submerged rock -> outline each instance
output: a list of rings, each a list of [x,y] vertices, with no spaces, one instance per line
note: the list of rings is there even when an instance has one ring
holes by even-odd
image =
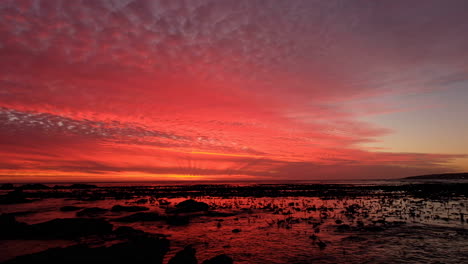
[[[136,201],[135,202],[135,203],[140,204],[144,204],[148,203],[148,199],[146,199],[142,198],[144,199],[140,199]]]
[[[141,230],[138,230],[128,226],[120,226],[122,227],[118,227],[114,232],[117,236],[122,237],[130,238],[131,237],[139,237],[146,236],[146,234],[148,234]]]
[[[198,262],[195,255],[196,251],[191,245],[187,246],[182,250],[176,253],[174,257],[173,257],[169,260],[168,264],[197,264]]]
[[[60,185],[56,185],[52,188],[57,189],[91,189],[98,188],[98,186],[89,184],[73,184],[69,186]]]
[[[113,212],[133,212],[144,211],[148,211],[149,209],[148,207],[140,206],[128,206],[116,205],[111,208],[112,213]]]
[[[76,218],[56,219],[49,221],[31,225],[17,221],[13,215],[6,215],[4,214],[0,216],[0,237],[6,239],[75,239],[83,236],[94,235],[100,235],[107,234],[112,232],[112,224],[102,219],[88,219]]]
[[[176,205],[176,212],[184,212],[188,213],[193,212],[208,211],[209,207],[209,205],[203,202],[198,202],[192,199],[188,200],[186,200]]]
[[[167,216],[166,220],[167,224],[174,226],[178,226],[187,225],[190,223],[190,217],[186,216],[176,215],[169,215],[171,216]]]
[[[44,189],[48,189],[52,188],[43,184],[26,184],[21,186],[18,188],[25,190],[38,190]]]
[[[233,259],[225,254],[222,254],[215,257],[204,261],[202,264],[233,264]]]
[[[374,225],[367,225],[369,226],[364,226],[362,229],[362,230],[370,232],[378,232],[386,230],[383,227]]]
[[[98,188],[98,186],[89,184],[73,184],[67,187],[70,189],[89,189]]]
[[[38,213],[38,211],[34,211],[30,210],[31,211],[20,211],[9,213],[7,214],[9,215],[16,216],[14,217],[19,216],[24,216]]]
[[[94,217],[103,214],[109,210],[107,209],[106,209],[98,207],[89,207],[91,208],[86,208],[76,213],[76,216],[81,217],[85,216],[88,217]]]
[[[33,237],[43,238],[43,239],[47,238],[56,239],[54,238],[72,239],[84,236],[93,235],[100,235],[107,234],[112,232],[113,225],[103,219],[71,218],[65,218],[63,219],[56,219],[49,221],[37,224],[31,225],[31,229]]]
[[[10,183],[7,183],[3,184],[0,186],[0,190],[10,190],[14,189],[14,185]]]
[[[34,201],[32,200],[27,198],[25,193],[20,189],[18,189],[5,194],[7,195],[0,196],[0,204],[8,204],[27,203]]]
[[[351,226],[347,224],[344,224],[337,226],[336,230],[339,231],[344,232],[342,231],[347,231],[351,229]]]
[[[18,222],[13,214],[1,214],[0,217],[0,238],[3,239],[14,239],[29,231],[28,229],[29,225],[25,223]]]
[[[214,217],[228,217],[235,216],[238,214],[234,212],[225,212],[213,211],[209,211],[204,214],[203,215],[203,216]]]
[[[165,219],[157,213],[153,212],[140,212],[134,214],[118,218],[117,218],[112,221],[123,222],[130,222],[149,221],[157,221]]]
[[[322,250],[326,248],[327,246],[328,245],[324,242],[320,240],[317,242],[316,241],[317,246]]]
[[[166,239],[144,237],[144,238],[133,239],[127,242],[117,244],[107,247],[90,248],[84,245],[79,245],[62,248],[54,248],[41,252],[17,257],[3,263],[7,264],[37,263],[60,264],[66,263],[73,264],[101,264],[105,263],[122,264],[144,264],[148,263],[155,264],[162,264],[164,256],[169,251],[169,241]]]
[[[84,207],[70,206],[64,206],[62,207],[58,210],[65,212],[76,211],[81,209]]]
[[[349,237],[342,238],[342,241],[359,242],[366,241],[367,239],[363,237],[357,236],[347,236]]]

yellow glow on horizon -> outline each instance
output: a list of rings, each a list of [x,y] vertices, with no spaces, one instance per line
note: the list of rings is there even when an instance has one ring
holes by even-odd
[[[113,172],[104,174],[80,173],[72,173],[60,171],[28,171],[0,170],[0,182],[53,182],[114,182],[163,181],[190,181],[231,180],[244,180],[255,179],[256,177],[248,175],[206,175],[176,174],[155,174],[131,171],[123,172]]]

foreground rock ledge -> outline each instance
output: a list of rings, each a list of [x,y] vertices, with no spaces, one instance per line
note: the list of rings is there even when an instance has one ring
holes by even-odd
[[[109,263],[126,264],[130,263],[135,264],[162,264],[164,256],[169,251],[169,241],[164,238],[140,238],[106,247],[91,248],[84,245],[79,245],[62,248],[54,248],[41,252],[17,257],[3,263],[8,264],[25,264],[36,263],[59,264],[67,263],[70,264],[98,264]]]

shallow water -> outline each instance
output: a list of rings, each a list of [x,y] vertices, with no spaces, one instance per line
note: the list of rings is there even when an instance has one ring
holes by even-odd
[[[190,224],[182,226],[171,226],[163,221],[126,223],[112,222],[113,219],[133,213],[118,213],[109,211],[99,216],[110,220],[115,226],[129,226],[151,233],[168,235],[171,242],[171,250],[166,257],[166,261],[179,250],[190,243],[197,249],[197,259],[202,260],[224,253],[228,254],[238,263],[453,263],[468,263],[468,234],[466,218],[468,214],[468,199],[462,195],[443,199],[428,199],[413,197],[400,192],[387,193],[383,195],[376,191],[371,194],[366,193],[357,197],[326,197],[296,196],[270,197],[248,197],[240,196],[218,197],[196,195],[195,200],[210,204],[210,210],[233,214],[229,216],[192,215]],[[94,201],[85,201],[68,198],[46,198],[30,203],[1,205],[0,213],[13,213],[32,211],[28,214],[17,214],[16,220],[32,224],[59,218],[76,218],[76,212],[61,212],[58,208],[68,205],[84,207],[100,207],[108,209],[117,204],[132,205],[142,197],[149,201],[138,204],[149,207],[151,211],[164,214],[168,208],[190,197],[164,197],[158,196],[156,200],[153,195],[135,195],[128,199],[107,198]],[[71,241],[46,241],[5,240],[0,242],[1,254],[0,262],[18,255],[41,251],[50,247],[67,246],[77,242]],[[98,240],[86,241],[96,246],[110,242]],[[170,205],[160,205],[158,200],[164,198]],[[323,248],[318,247],[319,240],[327,245]],[[233,229],[240,229],[239,233],[233,233]]]

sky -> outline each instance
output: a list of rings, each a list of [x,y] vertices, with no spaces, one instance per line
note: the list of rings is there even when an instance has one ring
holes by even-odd
[[[468,171],[468,33],[468,2],[463,0],[381,1],[294,0],[290,1],[225,0],[147,1],[140,0],[74,1],[44,0],[1,0],[0,5],[0,182],[188,180],[305,180],[394,178],[423,174]]]

